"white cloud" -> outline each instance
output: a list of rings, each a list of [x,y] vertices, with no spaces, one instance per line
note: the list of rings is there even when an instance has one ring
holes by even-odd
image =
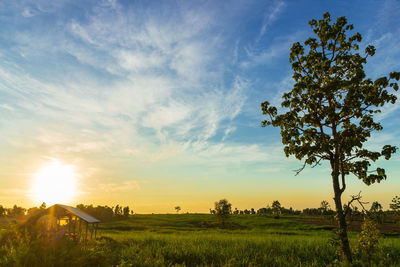
[[[289,56],[290,49],[293,43],[301,39],[304,35],[304,31],[298,31],[288,35],[279,37],[274,39],[270,42],[268,46],[259,48],[258,46],[250,45],[245,48],[246,53],[248,58],[240,63],[241,68],[246,68],[255,67],[261,65],[272,65],[280,60],[284,56],[288,58]]]
[[[0,108],[6,109],[6,110],[10,111],[14,111],[14,108],[7,104],[0,104]]]
[[[279,15],[283,10],[286,6],[286,3],[282,1],[277,1],[275,6],[274,4],[271,8],[264,16],[263,24],[262,24],[259,35],[258,34],[257,41],[258,41],[263,37],[268,27],[276,20]]]
[[[108,143],[118,147],[127,146],[134,152],[139,141],[150,149],[160,140],[163,144],[205,141],[216,135],[218,131],[224,131],[226,122],[234,120],[241,111],[246,99],[245,95],[249,85],[245,79],[236,77],[231,84],[223,82],[219,73],[217,53],[215,45],[219,38],[204,38],[204,32],[208,31],[214,18],[207,12],[183,13],[166,21],[153,16],[145,16],[133,10],[121,10],[114,1],[97,6],[85,24],[72,20],[67,26],[68,31],[61,34],[45,35],[43,42],[29,42],[37,39],[36,32],[17,33],[17,42],[27,55],[34,53],[70,54],[82,63],[115,75],[115,81],[107,84],[102,84],[96,81],[96,77],[88,72],[71,74],[77,79],[67,79],[59,84],[29,75],[21,75],[21,69],[0,67],[0,79],[2,83],[2,90],[16,99],[15,106],[21,111],[35,115],[37,123],[31,131],[37,135],[36,141],[46,146],[54,145],[52,152],[67,146],[66,151],[74,152],[95,151],[109,148]],[[74,136],[73,131],[81,127],[96,132],[89,136],[77,130]],[[63,129],[57,129],[56,125],[60,120],[67,124]],[[140,23],[126,23],[137,20],[136,16],[141,16]]]
[[[224,133],[224,137],[223,135],[222,141],[225,141],[226,138],[238,128],[231,126],[229,126],[225,129]]]
[[[46,55],[61,63],[66,71],[48,79],[31,73],[22,65],[17,68],[10,68],[0,64],[0,90],[15,99],[12,108],[31,119],[29,123],[17,117],[19,126],[7,129],[11,145],[30,150],[38,150],[47,155],[57,155],[83,158],[87,155],[106,155],[112,161],[121,158],[138,162],[158,162],[179,159],[182,164],[206,164],[210,161],[216,165],[270,161],[278,162],[282,158],[271,155],[272,147],[231,143],[227,141],[237,128],[235,121],[243,111],[251,84],[244,76],[234,75],[228,79],[224,77],[229,71],[231,54],[223,58],[225,48],[221,34],[214,34],[217,18],[213,12],[184,10],[161,19],[147,10],[122,9],[116,1],[102,1],[84,21],[71,20],[66,23],[64,32],[19,32],[15,34],[16,50],[24,52],[27,61],[34,60],[32,55]],[[258,64],[269,57],[249,51],[251,64]],[[73,57],[72,63],[63,60],[67,54]],[[217,136],[225,142],[219,145],[213,138]],[[109,75],[110,79],[104,84],[102,75]],[[237,41],[236,50],[235,58],[240,45]],[[30,135],[22,134],[28,130]],[[275,20],[274,14],[269,20]],[[134,188],[134,184],[125,186]],[[257,61],[257,56],[263,60]]]
[[[36,14],[28,7],[24,8],[24,9],[21,15],[26,18],[32,17]]]

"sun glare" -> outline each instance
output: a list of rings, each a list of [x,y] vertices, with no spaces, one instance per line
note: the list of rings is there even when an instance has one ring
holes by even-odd
[[[79,175],[75,171],[74,166],[62,164],[59,160],[54,159],[52,162],[45,165],[41,167],[38,172],[34,174],[33,178],[32,193],[33,200],[36,202],[46,202],[47,205],[50,205],[58,203],[66,203],[72,199],[76,193],[77,189],[76,190],[77,179]]]

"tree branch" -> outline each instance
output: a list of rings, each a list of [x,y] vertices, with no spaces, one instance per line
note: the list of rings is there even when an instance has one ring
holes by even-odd
[[[302,171],[303,171],[306,166],[306,162],[304,162],[302,166],[303,167],[301,167],[298,169],[292,171],[296,172],[295,176],[296,176]]]
[[[362,196],[361,195],[361,191],[356,195],[352,195],[351,197],[352,199],[348,202],[347,207],[350,207],[354,201],[358,202],[362,208],[362,209],[364,209],[362,210],[367,212],[367,208],[366,210],[364,206],[366,204],[368,204],[368,202],[365,202],[361,201]],[[344,212],[344,216],[346,216],[348,213],[349,209],[348,209]]]

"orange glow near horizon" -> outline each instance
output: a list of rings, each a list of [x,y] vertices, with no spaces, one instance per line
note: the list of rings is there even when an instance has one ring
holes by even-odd
[[[31,191],[31,196],[33,201],[38,202],[45,202],[49,206],[58,203],[66,203],[73,199],[77,192],[77,179],[80,175],[75,171],[75,167],[71,165],[66,165],[62,163],[57,159],[53,159],[50,163],[43,165],[33,176],[33,181]]]

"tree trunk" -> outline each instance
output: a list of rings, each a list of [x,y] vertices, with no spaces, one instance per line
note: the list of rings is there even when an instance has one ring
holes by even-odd
[[[347,233],[347,225],[344,212],[343,210],[341,198],[342,193],[339,186],[339,176],[336,172],[332,173],[332,174],[334,193],[335,197],[334,198],[337,214],[339,226],[339,233],[342,244],[342,251],[347,261],[351,263],[352,261],[352,254],[350,248],[350,246]]]

